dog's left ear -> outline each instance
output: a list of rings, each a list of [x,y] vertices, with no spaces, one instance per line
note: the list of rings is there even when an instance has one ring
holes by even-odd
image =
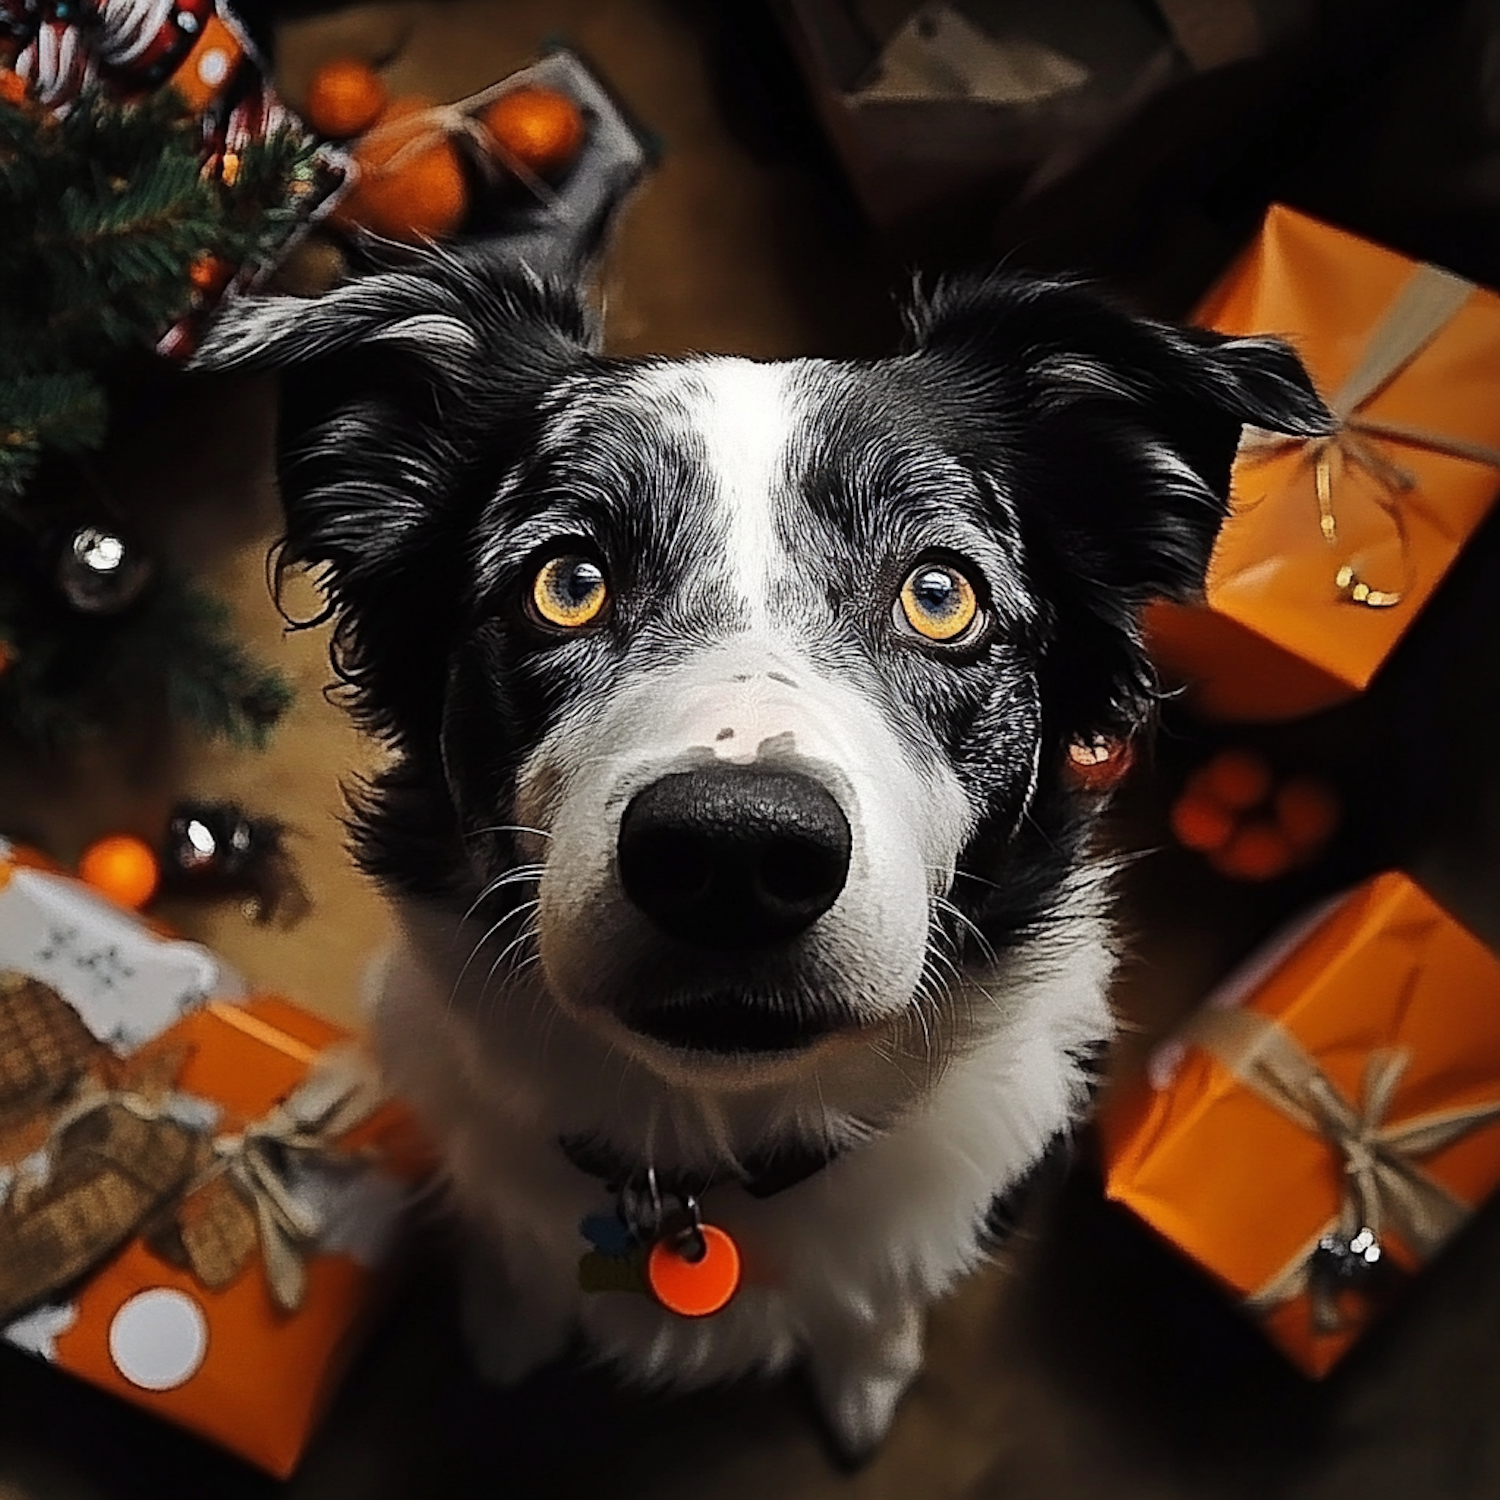
[[[1074,733],[1127,729],[1146,712],[1155,694],[1138,627],[1139,610],[1151,597],[1190,598],[1200,592],[1217,533],[1227,510],[1231,466],[1245,425],[1300,437],[1328,433],[1334,423],[1292,348],[1272,337],[1232,337],[1201,329],[1176,327],[1133,316],[1076,283],[995,276],[946,282],[918,299],[910,317],[913,353],[942,366],[945,383],[957,382],[966,408],[982,414],[975,449],[989,456],[996,482],[1019,518],[1030,559],[1052,599],[1072,600],[1072,618],[1059,620],[1070,685],[1076,693]]]

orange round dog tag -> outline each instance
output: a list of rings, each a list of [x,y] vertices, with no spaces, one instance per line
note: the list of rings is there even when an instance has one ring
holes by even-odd
[[[657,1300],[668,1310],[686,1317],[704,1317],[720,1311],[735,1295],[741,1279],[741,1260],[737,1245],[726,1232],[713,1225],[701,1225],[687,1234],[659,1240],[650,1249],[647,1264],[647,1280]],[[700,1241],[702,1253],[692,1259],[691,1252],[697,1249]]]

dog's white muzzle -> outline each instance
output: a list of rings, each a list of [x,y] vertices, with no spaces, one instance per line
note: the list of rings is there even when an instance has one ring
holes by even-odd
[[[566,721],[541,745],[522,778],[515,821],[547,830],[534,851],[543,863],[538,929],[542,967],[553,998],[569,1013],[616,1026],[667,1048],[725,1054],[791,1050],[827,1033],[885,1020],[910,1004],[923,978],[932,897],[946,890],[967,830],[967,805],[953,775],[919,768],[873,701],[784,654],[744,640],[707,651],[689,664],[645,675],[617,695],[602,714]]]

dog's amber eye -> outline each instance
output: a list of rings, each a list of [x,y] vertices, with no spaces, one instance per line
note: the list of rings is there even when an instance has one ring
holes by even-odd
[[[927,562],[914,569],[902,584],[899,597],[900,610],[910,628],[923,638],[937,642],[950,642],[965,634],[978,615],[978,600],[974,586],[966,576],[956,568],[945,563]]]
[[[566,629],[577,628],[592,623],[601,615],[608,599],[608,590],[602,568],[592,559],[574,554],[553,557],[541,566],[532,585],[532,604],[538,619],[549,625]]]

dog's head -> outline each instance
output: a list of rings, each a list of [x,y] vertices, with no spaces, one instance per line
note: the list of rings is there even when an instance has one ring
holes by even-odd
[[[1324,431],[1329,418],[1292,353],[1279,342],[1167,327],[1126,315],[1074,284],[994,278],[948,283],[915,302],[907,351],[877,362],[604,359],[572,294],[451,254],[352,284],[316,302],[248,303],[209,340],[206,366],[290,365],[283,474],[288,557],[322,569],[356,711],[397,753],[363,811],[358,837],[365,865],[404,894],[469,903],[506,944],[496,981],[528,964],[558,1008],[661,1069],[727,1073],[903,1023],[932,996],[956,953],[1001,949],[1045,923],[1077,875],[1090,810],[1062,773],[1069,742],[1130,733],[1154,698],[1137,617],[1151,596],[1188,597],[1202,585],[1243,423],[1297,435]]]

